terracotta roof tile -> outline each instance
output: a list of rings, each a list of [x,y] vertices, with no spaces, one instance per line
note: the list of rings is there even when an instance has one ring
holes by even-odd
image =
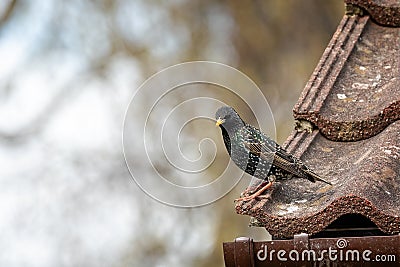
[[[275,238],[290,238],[299,233],[315,234],[322,231],[341,216],[347,214],[359,214],[368,218],[383,232],[387,234],[400,233],[400,64],[400,28],[381,26],[372,21],[369,16],[344,16],[338,28],[294,109],[294,117],[301,121],[300,125],[310,122],[317,127],[310,133],[294,130],[285,144],[288,150],[301,157],[303,161],[324,178],[334,183],[332,186],[321,183],[311,183],[300,179],[296,179],[275,183],[271,193],[271,198],[236,203],[236,212],[256,218],[256,225],[265,227]],[[355,3],[369,3],[368,8],[394,1],[345,1]],[[389,13],[387,20],[398,21],[400,13]],[[395,14],[396,18],[389,18]]]
[[[345,4],[358,6],[366,10],[374,20],[379,24],[389,26],[400,27],[400,2],[397,0],[345,0]]]
[[[297,179],[276,183],[272,192],[271,199],[254,200],[250,202],[238,203],[236,209],[238,213],[248,215],[257,219],[258,225],[266,226],[267,230],[275,237],[289,237],[304,232],[311,234],[320,232],[336,219],[345,214],[357,213],[367,217],[379,227],[385,233],[392,234],[400,232],[400,140],[400,120],[389,126],[380,134],[368,139],[344,144],[329,140],[324,137],[316,130],[311,134],[294,131],[288,144],[288,151],[296,150],[297,155],[306,149],[301,158],[320,175],[335,185],[331,186],[320,183],[312,183]]]
[[[325,136],[333,140],[352,141],[370,137],[381,131],[392,122],[400,118],[400,28],[381,27],[372,22],[368,16],[360,18],[356,16],[351,17],[345,16],[339,26],[336,32],[294,109],[294,115],[296,119],[303,119],[313,122]]]

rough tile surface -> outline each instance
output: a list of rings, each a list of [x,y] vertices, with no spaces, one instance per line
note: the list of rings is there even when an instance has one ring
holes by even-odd
[[[253,217],[253,225],[265,227],[274,238],[292,238],[295,234],[306,233],[311,235],[321,232],[341,216],[347,214],[359,214],[368,218],[385,234],[400,234],[400,24],[399,1],[388,1],[348,0],[344,2],[358,5],[371,15],[357,16],[353,15],[344,17],[294,108],[294,116],[298,121],[298,129],[306,129],[311,131],[301,131],[294,130],[285,143],[287,150],[299,157],[311,168],[325,179],[332,182],[332,186],[321,183],[312,183],[299,178],[276,183],[270,192],[270,198],[236,202],[236,212]]]

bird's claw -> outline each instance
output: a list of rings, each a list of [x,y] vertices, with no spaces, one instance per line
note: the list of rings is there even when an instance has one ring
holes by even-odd
[[[271,197],[271,195],[269,194],[265,195],[258,195],[256,196],[252,195],[244,197],[239,198],[234,200],[234,204],[235,203],[239,201],[249,201],[254,199],[259,200],[266,199],[270,199]]]
[[[248,201],[257,198],[261,197],[262,198],[268,198],[271,196],[269,195],[261,195],[264,191],[268,189],[272,186],[273,182],[269,182],[257,191],[248,196],[242,197],[234,200],[234,203],[238,201]]]

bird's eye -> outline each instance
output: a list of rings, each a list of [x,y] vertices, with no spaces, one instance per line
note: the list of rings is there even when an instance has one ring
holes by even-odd
[[[230,119],[231,115],[230,116],[229,114],[225,116],[225,119]]]

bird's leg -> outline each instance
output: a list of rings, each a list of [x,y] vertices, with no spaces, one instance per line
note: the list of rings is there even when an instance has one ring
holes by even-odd
[[[234,202],[241,201],[246,201],[259,197],[259,198],[263,197],[268,198],[271,196],[260,196],[264,191],[271,187],[276,180],[276,178],[274,175],[270,175],[268,178],[268,182],[267,185],[265,181],[261,183],[257,186],[255,190],[253,190],[251,195],[250,196],[242,197],[237,199],[236,198]]]
[[[259,186],[260,188],[260,185],[256,188],[259,190],[253,194],[249,196],[239,198],[235,200],[235,202],[240,201],[247,201],[255,198],[260,196],[263,192],[272,186],[273,182],[274,181],[269,181],[265,186],[264,183],[260,184],[262,185],[264,185],[261,189],[258,189]]]
[[[263,181],[255,186],[255,188],[252,186],[251,186],[247,189],[246,190],[246,191],[249,190],[249,193],[252,194],[258,191],[266,185],[268,184],[268,181],[263,180]],[[253,189],[250,188],[253,187]]]

